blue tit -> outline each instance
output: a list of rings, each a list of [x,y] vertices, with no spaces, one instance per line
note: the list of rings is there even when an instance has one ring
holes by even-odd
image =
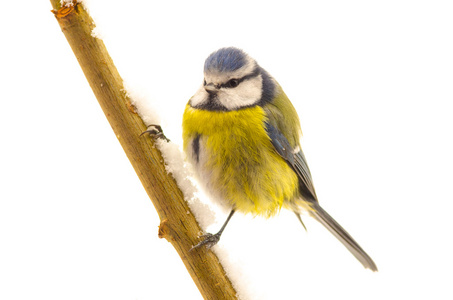
[[[293,211],[303,226],[300,213],[304,211],[321,223],[367,268],[377,272],[376,264],[349,234],[319,205],[311,175],[299,141],[302,134],[298,114],[279,84],[252,58],[240,49],[229,47],[214,51],[206,60],[204,66],[204,82],[186,106],[183,116],[183,147],[187,158],[192,165],[198,181],[210,197],[231,211],[226,221],[218,233],[203,235],[204,240],[192,249],[205,245],[210,247],[218,242],[223,231],[233,215],[236,211],[267,217],[275,215],[283,207]]]

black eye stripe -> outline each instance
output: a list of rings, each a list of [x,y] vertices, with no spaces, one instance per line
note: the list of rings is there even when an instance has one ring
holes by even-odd
[[[240,83],[244,81],[255,77],[259,75],[260,73],[260,72],[259,68],[255,68],[253,72],[238,79],[234,79],[237,81],[237,85],[236,86],[240,84]],[[219,86],[221,88],[234,88],[230,86],[229,81],[226,83],[224,83]]]

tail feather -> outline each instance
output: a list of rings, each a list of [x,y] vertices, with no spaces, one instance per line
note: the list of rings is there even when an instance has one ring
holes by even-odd
[[[378,271],[377,266],[371,258],[359,245],[331,216],[318,204],[316,202],[313,206],[313,210],[310,211],[310,214],[330,231],[363,265],[364,267],[369,269],[373,271]]]

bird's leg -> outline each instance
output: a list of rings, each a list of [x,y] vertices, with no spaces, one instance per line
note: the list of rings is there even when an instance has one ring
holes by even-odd
[[[162,127],[159,125],[150,125],[146,128],[148,129],[139,135],[141,136],[144,135],[146,133],[157,138],[163,139],[169,142],[170,140],[164,135]]]
[[[304,223],[303,222],[301,217],[299,213],[295,212],[293,212],[297,215],[296,216],[306,231],[307,231],[307,229]]]
[[[228,223],[233,215],[235,211],[234,208],[230,213],[225,222],[219,231],[215,234],[208,233],[204,235],[201,236],[201,238],[205,238],[201,242],[191,248],[190,251],[199,248],[205,245],[208,249],[217,244],[220,239],[220,237]]]

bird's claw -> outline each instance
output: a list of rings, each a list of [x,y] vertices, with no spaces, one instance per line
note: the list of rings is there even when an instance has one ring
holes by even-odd
[[[140,136],[144,135],[146,133],[157,138],[163,139],[169,142],[170,140],[164,135],[162,127],[160,125],[156,125],[152,124],[154,125],[149,125],[147,130],[140,134]]]
[[[199,237],[204,239],[202,241],[196,245],[191,248],[190,251],[206,246],[207,249],[209,249],[212,247],[217,244],[220,239],[220,234],[214,234],[208,233]]]

